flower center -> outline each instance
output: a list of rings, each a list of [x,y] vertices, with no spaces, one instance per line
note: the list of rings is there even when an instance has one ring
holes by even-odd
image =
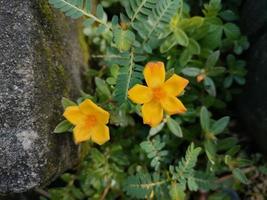
[[[95,116],[93,115],[88,115],[86,119],[86,125],[90,127],[94,126],[97,122],[97,120]]]
[[[166,95],[165,90],[164,92],[163,88],[159,87],[158,88],[154,88],[153,91],[153,95],[154,99],[159,100],[165,97]]]

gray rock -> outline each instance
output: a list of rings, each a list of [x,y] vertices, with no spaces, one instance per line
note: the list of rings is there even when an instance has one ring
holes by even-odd
[[[247,61],[248,69],[247,82],[243,94],[239,98],[237,106],[239,114],[239,118],[242,123],[243,130],[242,134],[246,133],[251,140],[254,150],[259,150],[264,153],[267,153],[267,147],[266,143],[267,137],[267,0],[260,0],[254,1],[248,0],[244,3],[241,21],[243,32],[250,37],[249,38],[251,45],[250,49],[246,53],[245,58]]]
[[[62,96],[72,97],[76,96],[81,84],[80,77],[80,69],[84,64],[84,56],[80,44],[81,40],[76,25],[68,20],[60,14],[53,12],[46,0],[0,0],[0,193],[17,193],[26,191],[33,188],[43,186],[49,183],[65,170],[73,166],[78,160],[78,149],[73,143],[71,134],[67,134],[57,135],[53,134],[53,130],[58,122],[62,120],[62,110],[60,102]]]

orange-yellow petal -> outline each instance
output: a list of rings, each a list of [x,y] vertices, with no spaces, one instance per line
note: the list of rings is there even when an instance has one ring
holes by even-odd
[[[92,128],[92,141],[100,145],[101,145],[108,141],[109,140],[110,140],[109,128],[105,125],[101,124],[98,125]]]
[[[91,133],[90,126],[85,125],[87,124],[82,123],[80,124],[78,124],[73,130],[74,140],[76,144],[79,144],[80,143],[91,139]]]
[[[92,115],[96,116],[98,122],[103,122],[101,123],[107,124],[109,120],[109,116],[110,116],[108,112],[103,109],[95,104],[95,103],[88,99],[84,100],[79,106],[80,110],[86,115]]]
[[[175,74],[165,82],[163,86],[165,91],[166,91],[168,95],[172,96],[176,96],[180,95],[189,82],[187,79],[183,78],[182,77]]]
[[[186,112],[187,109],[185,107],[181,101],[177,98],[172,96],[167,96],[169,97],[164,98],[161,100],[161,104],[165,112],[166,112],[170,115],[176,114],[180,114]]]
[[[149,101],[151,102],[145,103],[142,107],[142,111],[143,123],[146,124],[147,124],[153,127],[157,126],[162,120],[163,118],[163,110],[159,102],[153,101]]]
[[[63,114],[64,117],[70,122],[75,125],[79,124],[80,123],[86,119],[86,115],[80,111],[79,107],[77,106],[70,106],[66,108]]]
[[[149,88],[145,86],[138,84],[135,85],[135,86],[128,91],[128,95],[129,97],[134,103],[141,104],[149,102],[152,99],[153,95],[152,90]]]
[[[164,83],[165,79],[165,70],[164,63],[160,62],[149,62],[145,67],[144,71],[144,75],[146,82],[148,86],[153,88],[158,87],[162,84]]]

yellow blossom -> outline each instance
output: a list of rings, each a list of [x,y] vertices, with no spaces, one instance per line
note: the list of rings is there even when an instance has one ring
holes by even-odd
[[[91,100],[88,99],[84,101],[78,106],[71,106],[67,107],[63,115],[63,116],[75,126],[73,130],[74,138],[75,143],[77,144],[91,139],[94,142],[100,145],[104,144],[106,142],[110,139],[109,130],[109,128],[105,125],[108,123],[109,119],[109,113],[101,108],[91,101]]]
[[[165,111],[168,115],[179,114],[186,112],[186,109],[182,102],[176,97],[180,95],[189,82],[188,80],[181,77],[175,74],[173,75],[165,82],[165,70],[164,63],[160,62],[149,62],[145,67],[144,71],[144,75],[147,86],[145,86],[138,84],[136,85],[128,91],[128,95],[131,100],[135,103],[139,104],[143,104],[141,110],[144,124],[147,124],[153,127],[157,126],[161,122],[163,118],[163,112]]]

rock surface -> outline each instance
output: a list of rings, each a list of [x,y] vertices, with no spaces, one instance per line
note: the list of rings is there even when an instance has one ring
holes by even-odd
[[[0,0],[0,193],[14,193],[23,192],[36,187],[43,186],[47,184],[65,170],[73,166],[78,161],[78,148],[72,143],[72,138],[70,134],[58,135],[53,134],[53,130],[56,125],[62,118],[61,116],[62,110],[60,102],[62,96],[75,96],[80,87],[80,67],[83,66],[84,60],[83,54],[80,45],[80,39],[77,26],[61,15],[53,11],[45,0]]]
[[[243,129],[245,128],[244,132],[247,132],[248,136],[253,144],[253,148],[267,154],[267,147],[266,143],[267,137],[267,0],[258,0],[256,1],[246,0],[243,7],[241,22],[243,31],[249,38],[251,44],[250,48],[244,57],[247,61],[248,69],[247,82],[243,93],[240,97],[237,105],[239,112],[239,117],[241,120]]]

